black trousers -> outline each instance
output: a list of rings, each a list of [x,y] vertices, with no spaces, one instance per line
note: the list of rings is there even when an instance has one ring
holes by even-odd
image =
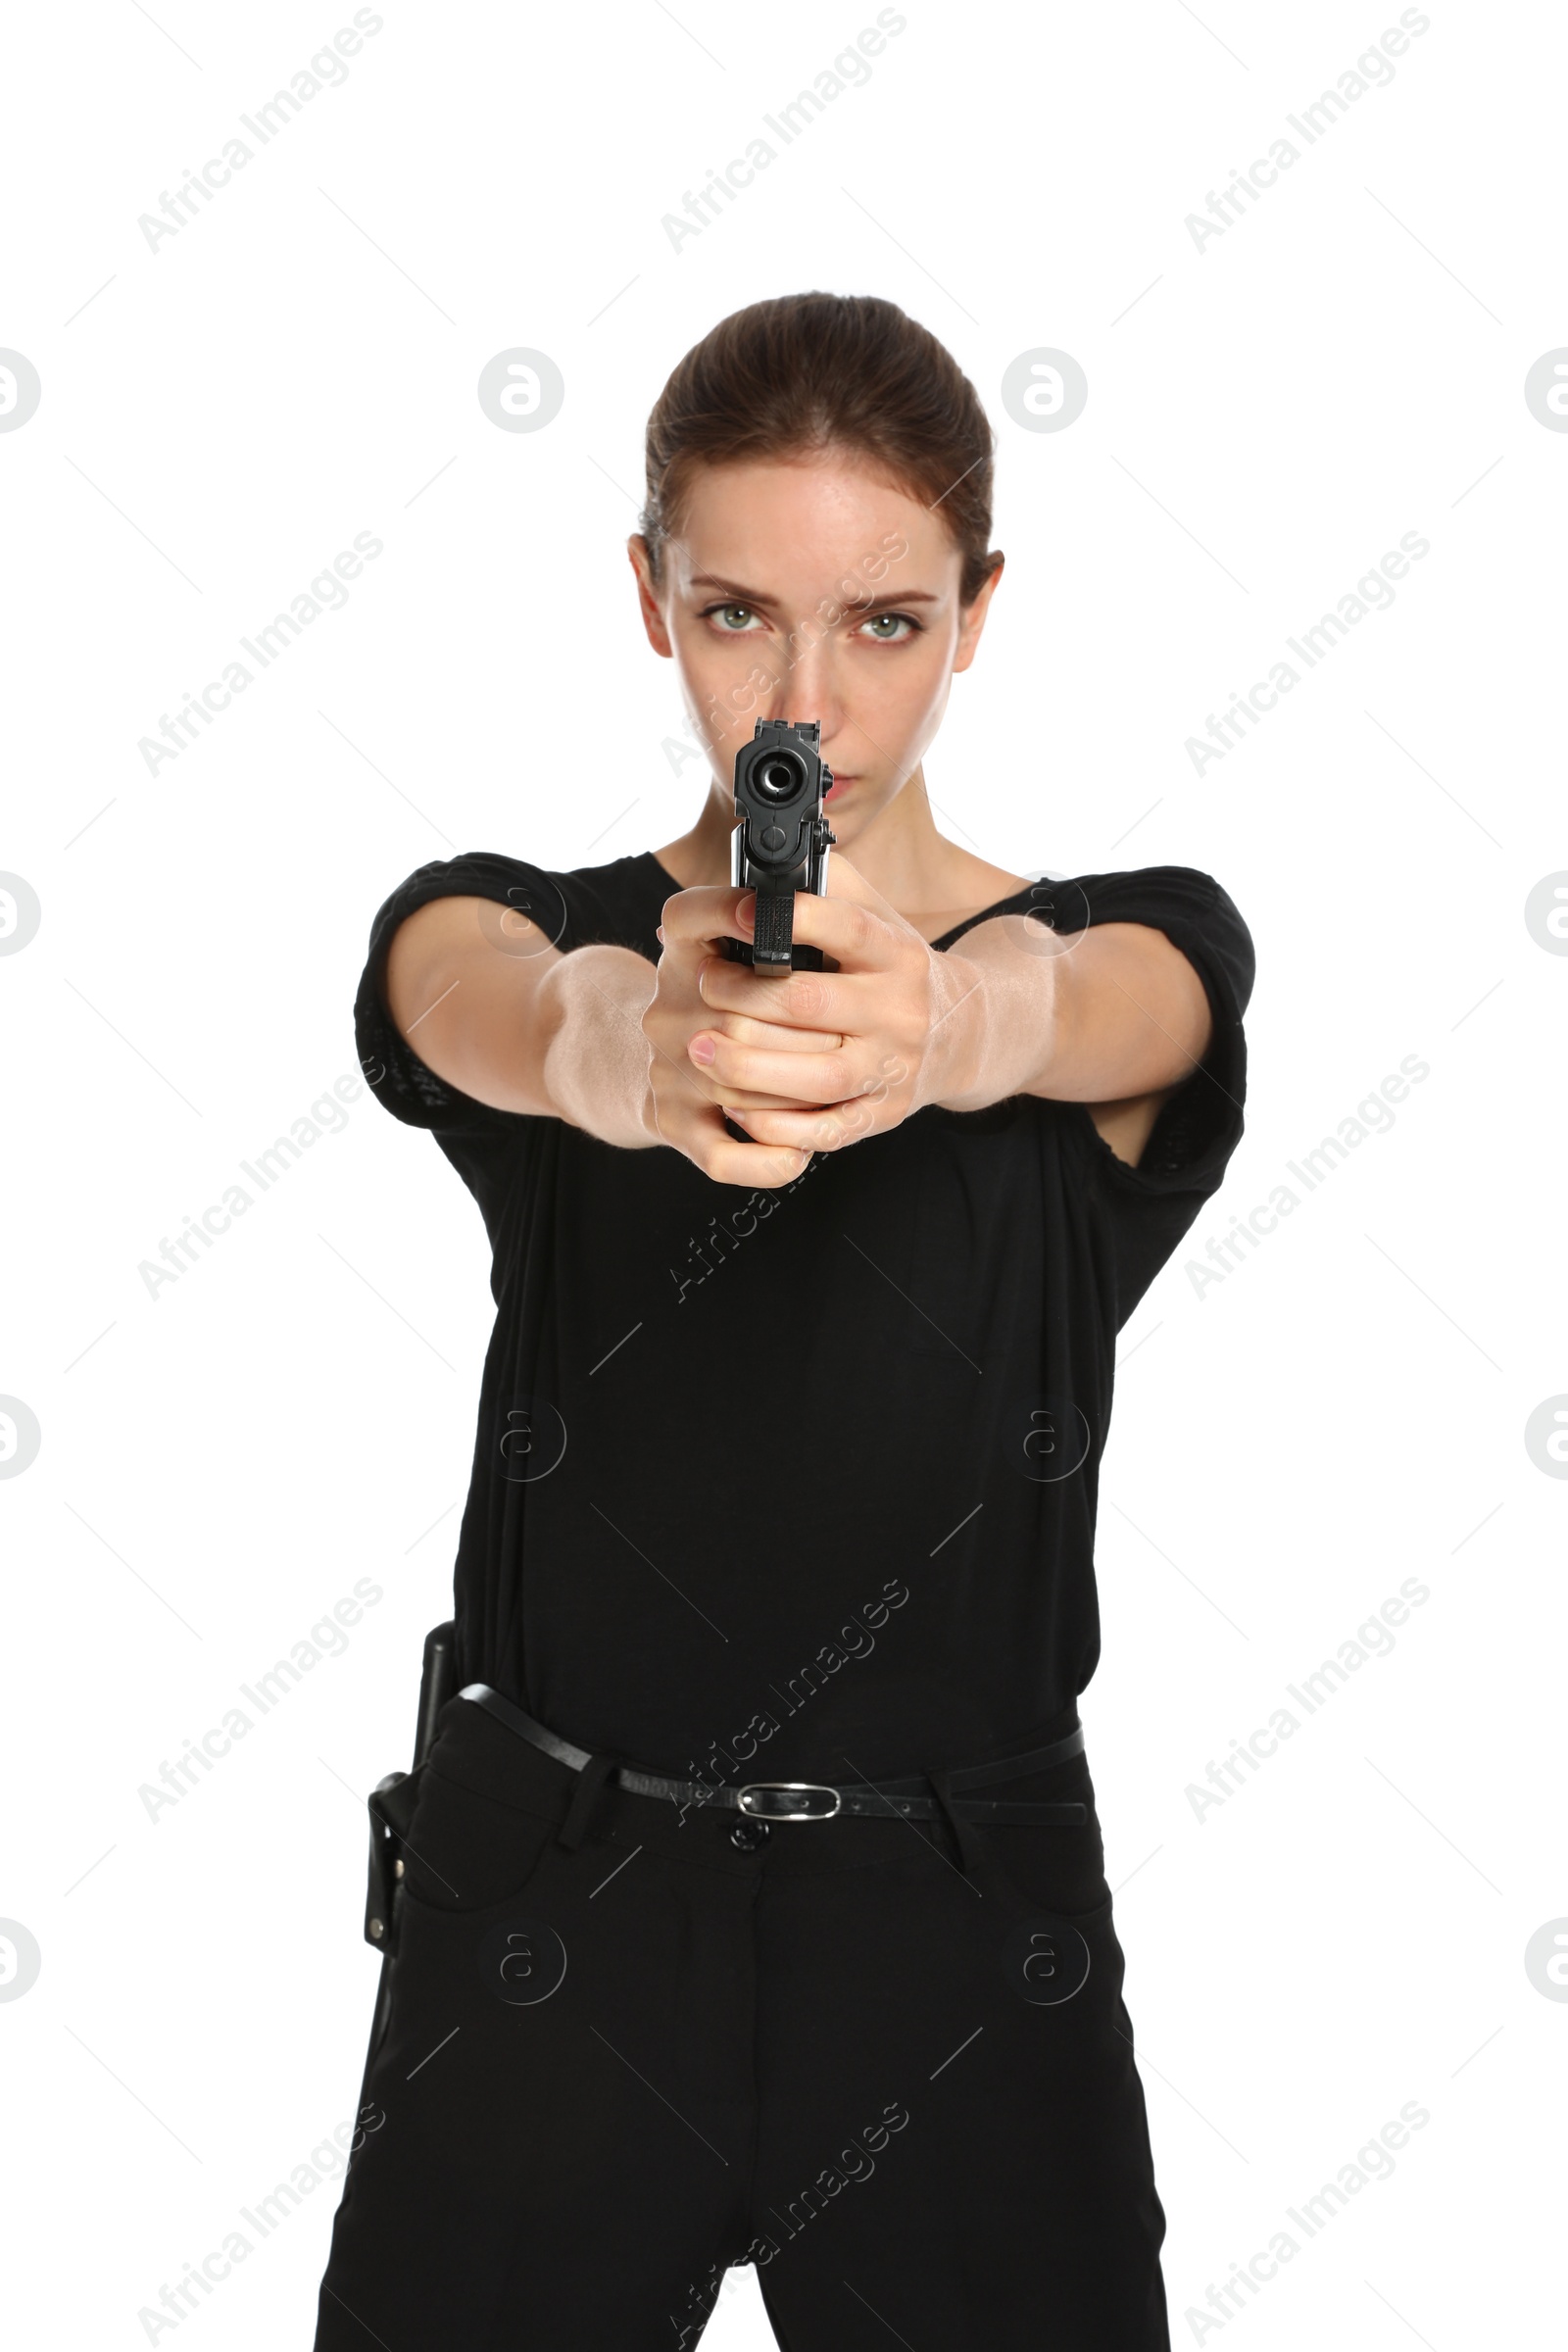
[[[1158,2249],[1164,2236],[1087,1760],[1083,1754],[995,1793],[1083,1800],[1084,1827],[966,1825],[961,1846],[948,1824],[857,1818],[743,1826],[729,1809],[677,1807],[570,1771],[462,1696],[447,1703],[415,1806],[387,2028],[367,2062],[360,2119],[319,2294],[316,2352],[679,2352],[698,2341],[728,2266],[752,2261],[782,2352],[1170,2352]]]

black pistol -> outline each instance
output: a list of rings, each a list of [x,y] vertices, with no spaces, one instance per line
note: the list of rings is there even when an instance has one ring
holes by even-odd
[[[733,882],[756,891],[756,917],[753,943],[726,938],[720,943],[726,958],[751,963],[759,974],[783,975],[794,969],[824,969],[821,949],[793,939],[794,899],[798,890],[823,895],[829,848],[837,841],[823,813],[823,799],[834,778],[819,755],[820,723],[758,720],[753,740],[737,754],[734,778],[735,815]]]

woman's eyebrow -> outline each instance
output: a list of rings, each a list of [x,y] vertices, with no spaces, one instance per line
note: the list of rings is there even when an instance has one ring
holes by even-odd
[[[780,600],[717,576],[699,571],[689,574],[690,586],[721,590],[739,602],[760,607],[775,607]],[[867,600],[853,599],[853,609],[869,612],[883,607],[898,607],[913,604],[937,604],[943,601],[940,595],[923,591],[906,591],[901,594],[889,593]]]

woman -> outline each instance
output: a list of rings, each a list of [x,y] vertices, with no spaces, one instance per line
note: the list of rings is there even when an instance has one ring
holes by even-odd
[[[991,864],[937,832],[921,767],[956,673],[971,666],[1003,565],[989,546],[992,434],[972,387],[934,337],[887,301],[817,293],[759,303],[722,321],[673,371],[647,428],[647,506],[630,549],[648,639],[674,665],[712,772],[698,821],[662,848],[565,872],[477,852],[420,868],[379,909],[356,1013],[365,1067],[394,1115],[432,1130],[486,1215],[498,1306],[456,1570],[458,1680],[413,1807],[391,2003],[323,2280],[317,2348],[550,2346],[627,2352],[697,2340],[727,2266],[753,2261],[779,2342],[801,2352],[896,2340],[991,2352],[1152,2352],[1169,2345],[1158,2256],[1163,2231],[1077,1700],[1099,1656],[1092,1534],[1117,1331],[1220,1179],[1241,1132],[1251,941],[1212,878],[1178,866],[1038,883]],[[833,779],[826,895],[795,900],[795,935],[823,964],[774,979],[719,952],[748,933],[753,896],[730,883],[733,760],[760,718],[816,723]]]

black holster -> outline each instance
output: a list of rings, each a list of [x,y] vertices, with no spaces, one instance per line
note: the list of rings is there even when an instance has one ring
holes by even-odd
[[[450,1620],[429,1631],[424,1645],[413,1769],[386,1774],[367,1799],[369,1816],[369,1857],[365,1928],[366,1938],[382,1956],[383,1964],[370,2041],[372,2054],[382,2035],[390,2005],[391,1966],[396,1950],[402,1901],[403,1846],[412,1823],[418,1787],[435,1737],[438,1720],[455,1688],[455,1624]]]

